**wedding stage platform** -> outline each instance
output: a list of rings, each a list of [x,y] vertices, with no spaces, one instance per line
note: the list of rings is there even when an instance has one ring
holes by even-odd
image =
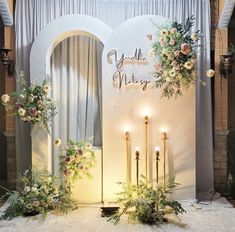
[[[121,222],[117,225],[113,225],[112,222],[107,222],[107,218],[101,218],[99,209],[100,205],[80,206],[78,210],[73,211],[67,214],[59,215],[55,215],[51,213],[45,218],[39,215],[34,217],[26,218],[19,217],[9,221],[0,221],[0,232],[45,232],[90,232],[150,232],[154,231],[177,232],[183,232],[187,231],[194,232],[235,232],[235,209],[223,198],[219,198],[211,203],[197,204],[190,200],[182,202],[183,207],[186,209],[187,213],[181,216],[182,222],[185,223],[186,227],[182,228],[176,225],[171,224],[167,224],[159,226],[149,226],[137,223],[127,223],[126,218],[123,218]],[[0,213],[2,213],[4,206],[0,209]]]

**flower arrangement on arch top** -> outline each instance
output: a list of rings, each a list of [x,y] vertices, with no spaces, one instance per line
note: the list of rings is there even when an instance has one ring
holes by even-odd
[[[92,148],[91,144],[84,142],[85,141],[74,142],[71,140],[69,140],[64,150],[60,155],[60,164],[61,170],[64,175],[66,179],[73,181],[84,178],[85,177],[91,178],[90,169],[95,166],[96,161],[95,160],[95,155],[93,151],[90,149]]]
[[[55,104],[52,99],[48,97],[48,92],[51,88],[50,84],[48,80],[44,80],[41,85],[34,83],[29,84],[28,86],[22,71],[18,77],[18,81],[21,88],[17,91],[11,94],[11,97],[7,94],[2,95],[1,99],[4,106],[7,111],[10,110],[22,120],[22,121],[31,123],[32,127],[36,126],[38,124],[42,124],[47,130],[53,118],[56,114],[56,108]]]
[[[197,48],[199,47],[198,42],[201,36],[199,31],[190,34],[190,30],[193,25],[194,17],[192,16],[187,19],[185,25],[177,22],[173,22],[170,26],[159,29],[157,36],[158,40],[153,42],[152,46],[151,55],[159,58],[155,65],[154,78],[155,76],[155,86],[162,88],[162,97],[166,97],[168,98],[175,97],[183,95],[183,91],[191,86],[195,81],[197,76],[196,71],[196,58]],[[149,41],[153,37],[148,35]]]

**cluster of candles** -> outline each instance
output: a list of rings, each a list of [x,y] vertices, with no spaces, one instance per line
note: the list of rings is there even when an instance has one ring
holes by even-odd
[[[144,121],[145,129],[144,140],[145,138],[144,145],[145,166],[144,170],[146,181],[147,184],[148,180],[148,116],[144,116]],[[127,185],[131,185],[131,181],[130,158],[130,148],[129,144],[130,136],[129,132],[125,132],[126,150],[126,179]],[[163,142],[163,178],[165,184],[166,178],[166,146],[167,134],[166,132],[162,132],[162,134],[161,138]],[[136,147],[135,153],[136,167],[136,181],[137,187],[139,184],[139,168],[140,152],[140,148]],[[155,151],[156,171],[156,183],[158,183],[159,179],[159,171],[160,151],[160,147],[155,147]]]

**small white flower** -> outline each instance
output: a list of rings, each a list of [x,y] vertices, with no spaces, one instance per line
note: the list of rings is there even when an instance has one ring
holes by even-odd
[[[2,102],[5,103],[6,103],[10,101],[10,98],[8,94],[3,94],[1,97]]]
[[[51,86],[49,84],[45,84],[43,87],[43,89],[47,94],[50,89],[51,91]]]
[[[211,78],[212,77],[215,75],[215,71],[213,69],[209,69],[208,71],[207,69],[207,77]]]
[[[24,190],[26,193],[30,191],[31,188],[29,186],[25,186]]]
[[[60,138],[57,138],[54,142],[55,147],[56,146],[60,146],[62,142]]]
[[[166,77],[168,76],[168,71],[164,70],[166,71],[163,71],[163,76]]]
[[[32,117],[31,116],[27,116],[27,121],[31,121]]]
[[[36,187],[32,187],[31,191],[32,189],[32,192],[36,192],[37,190],[37,188]]]
[[[47,199],[49,204],[53,203],[54,200],[52,196],[49,196],[48,199]]]
[[[178,57],[180,53],[179,51],[175,51],[174,54],[177,58]]]
[[[23,108],[19,108],[21,109],[18,109],[18,113],[20,116],[24,116],[26,112]]]
[[[192,34],[191,35],[191,39],[195,42],[198,38],[198,36],[194,33]]]
[[[33,201],[33,206],[38,207],[40,205],[39,201]]]
[[[172,38],[169,42],[170,45],[173,46],[175,45],[175,40],[173,39]]]
[[[176,73],[175,69],[171,69],[169,72],[169,76],[174,77],[175,77]]]
[[[193,68],[193,63],[189,61],[185,63],[184,66],[185,68],[189,70]]]
[[[33,102],[34,101],[34,97],[32,96],[31,95],[28,99],[29,102]]]
[[[177,31],[177,29],[175,28],[171,28],[170,31],[171,34],[175,34]]]
[[[167,36],[169,33],[167,29],[164,29],[160,31],[161,35],[163,36]]]
[[[22,94],[20,94],[19,96],[19,100],[20,98],[21,100],[25,98],[26,97]]]
[[[92,144],[90,143],[86,143],[85,146],[87,149],[91,149],[92,148]]]
[[[166,80],[167,82],[171,82],[173,80],[169,77],[167,77]]]
[[[26,204],[26,208],[31,209],[32,208],[32,204]]]
[[[166,42],[166,38],[165,37],[161,37],[160,36],[159,41],[161,44],[165,44]]]

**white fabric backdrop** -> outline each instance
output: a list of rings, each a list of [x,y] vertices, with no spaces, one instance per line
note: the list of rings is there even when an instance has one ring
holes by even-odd
[[[70,139],[74,141],[85,140],[90,142],[96,146],[102,146],[102,116],[101,108],[102,110],[101,76],[102,69],[101,71],[102,60],[101,58],[103,47],[102,43],[85,36],[75,36],[67,39],[58,44],[53,53],[51,59],[51,76],[53,89],[52,90],[52,97],[59,105],[56,116],[53,121],[52,132],[52,142],[57,138],[61,138],[63,142]],[[59,169],[58,149],[53,146],[53,172],[57,173]]]
[[[197,133],[196,137],[197,149],[197,189],[198,193],[205,194],[209,198],[210,194],[213,190],[213,160],[212,137],[212,122],[211,99],[211,89],[210,80],[206,79],[205,72],[210,66],[210,0],[92,0],[18,0],[16,3],[16,13],[15,17],[16,29],[16,64],[17,70],[24,70],[27,75],[29,72],[29,56],[31,46],[39,31],[48,23],[54,19],[63,15],[77,13],[90,15],[98,18],[104,21],[110,26],[114,28],[127,19],[135,16],[147,14],[154,14],[163,16],[183,23],[187,17],[194,15],[196,20],[193,30],[199,29],[204,35],[202,42],[203,48],[199,54],[199,69],[201,78],[207,82],[207,86],[197,85]],[[17,139],[16,137],[17,145],[18,171],[21,172],[30,166],[31,158],[31,151],[29,133],[29,128],[21,123],[17,123]]]

